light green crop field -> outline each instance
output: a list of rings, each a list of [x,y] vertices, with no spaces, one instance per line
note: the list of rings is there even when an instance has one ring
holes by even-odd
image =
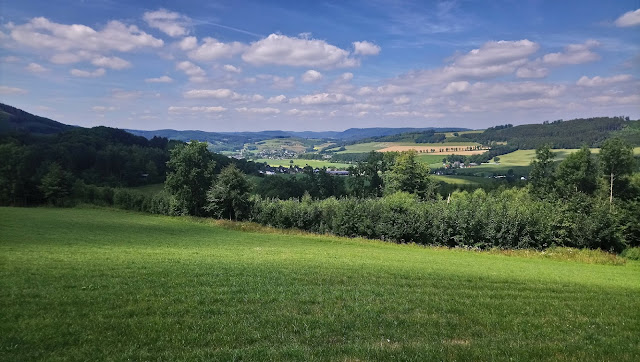
[[[446,132],[445,135],[446,138],[450,138],[457,137],[453,134],[455,133],[458,133],[459,135],[468,134],[472,134],[481,133],[485,131],[483,130],[469,130],[471,131],[466,131],[450,132]]]
[[[273,167],[283,166],[288,168],[291,164],[290,161],[293,160],[293,165],[296,165],[300,167],[304,167],[308,165],[314,168],[320,168],[324,167],[331,168],[346,169],[352,165],[341,163],[333,163],[328,161],[322,160],[291,159],[274,160],[270,159],[257,159],[253,162],[261,163],[265,162],[269,165]]]
[[[370,142],[366,143],[361,143],[345,146],[345,151],[341,151],[337,153],[361,153],[375,151],[391,147],[400,146],[413,146],[420,148],[431,147],[435,149],[444,148],[475,146],[479,145],[478,143],[470,142],[433,143],[425,143],[403,142]],[[445,157],[446,153],[444,153]]]
[[[485,185],[490,184],[497,181],[490,178],[471,176],[457,175],[429,175],[436,181],[441,181],[449,184],[458,185]]]
[[[0,361],[127,360],[193,361],[198,360],[330,360],[334,361],[395,360],[513,360],[638,361],[640,354],[640,263],[629,261],[623,265],[603,265],[422,247],[361,240],[277,232],[254,227],[251,232],[223,228],[205,220],[145,215],[110,209],[0,208]]]
[[[535,150],[519,150],[500,156],[500,164],[506,166],[528,166],[531,162],[536,157]],[[579,150],[580,149],[553,149],[552,151],[555,155],[555,160],[559,161],[564,159],[570,154]],[[633,149],[635,155],[640,155],[640,146]],[[599,153],[600,149],[598,148],[592,148],[591,152],[595,154]]]

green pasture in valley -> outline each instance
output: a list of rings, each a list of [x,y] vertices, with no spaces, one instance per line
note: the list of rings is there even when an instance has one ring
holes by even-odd
[[[382,242],[278,232],[244,223],[223,227],[206,220],[145,215],[111,209],[0,208],[0,361],[127,360],[193,361],[198,360],[320,360],[343,361],[405,360],[427,361],[442,360],[522,361],[527,360],[636,361],[640,360],[640,262],[629,261],[622,265],[585,264],[581,262],[391,244]]]
[[[310,166],[314,168],[320,168],[324,167],[331,168],[346,169],[351,166],[350,164],[340,163],[334,163],[327,160],[317,160],[297,159],[283,159],[279,160],[267,159],[257,159],[253,162],[262,163],[266,163],[273,167],[283,166],[288,168],[291,165],[296,165],[300,167]],[[293,160],[293,164],[289,161]]]
[[[471,176],[459,175],[436,175],[434,174],[429,176],[434,180],[439,182],[441,181],[449,184],[458,185],[484,185],[496,182],[496,180],[491,178]]]

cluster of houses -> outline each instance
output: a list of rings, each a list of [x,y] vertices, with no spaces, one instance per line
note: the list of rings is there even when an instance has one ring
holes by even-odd
[[[447,169],[460,168],[468,168],[476,166],[478,166],[478,164],[476,163],[470,163],[466,164],[463,162],[456,161],[452,163],[443,163],[443,168]]]
[[[305,172],[303,168],[296,165],[291,167],[280,166],[274,167],[270,166],[266,166],[263,170],[259,171],[260,174],[268,175],[283,174],[296,174]],[[349,176],[349,171],[339,170],[335,170],[327,169],[326,172],[331,175],[342,176]],[[314,173],[318,173],[322,172],[322,169],[314,168],[313,171]]]
[[[269,149],[259,151],[256,155],[257,158],[270,159],[288,159],[297,157],[297,153],[293,151],[286,149],[279,149],[277,150]]]

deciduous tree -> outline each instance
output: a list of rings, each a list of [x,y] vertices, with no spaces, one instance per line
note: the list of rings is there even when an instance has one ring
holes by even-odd
[[[225,218],[237,220],[245,219],[249,215],[250,209],[249,196],[250,198],[251,185],[247,178],[233,163],[222,170],[215,183],[207,193],[207,199],[208,203],[206,209],[218,218]]]
[[[415,194],[424,200],[432,197],[434,192],[435,186],[429,176],[429,166],[416,159],[417,152],[414,149],[409,151],[402,152],[397,156],[391,170],[386,175],[386,192],[389,194],[401,191],[407,192]]]
[[[633,148],[620,138],[612,138],[605,141],[602,146],[600,152],[600,158],[602,162],[603,170],[609,181],[610,197],[610,203],[613,203],[614,189],[614,182],[632,173],[634,164],[633,153]]]
[[[170,160],[167,163],[168,171],[165,186],[168,191],[175,197],[179,208],[185,213],[198,216],[203,213],[203,209],[206,203],[206,194],[213,184],[215,163],[212,155],[207,148],[207,143],[202,143],[194,141],[185,145],[180,145],[171,150]]]
[[[558,190],[563,196],[568,197],[576,193],[580,192],[591,196],[598,189],[598,179],[599,171],[597,162],[592,156],[591,152],[588,146],[584,145],[580,150],[571,154],[563,161],[559,165],[556,172],[557,183],[556,183]]]

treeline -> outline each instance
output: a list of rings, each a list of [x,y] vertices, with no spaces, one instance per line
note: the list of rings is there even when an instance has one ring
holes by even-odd
[[[149,139],[131,134],[123,130],[106,127],[96,127],[91,129],[77,128],[53,135],[39,135],[21,132],[5,134],[0,139],[0,205],[10,205],[23,206],[47,203],[57,204],[64,203],[73,193],[74,185],[90,185],[116,187],[131,187],[164,182],[171,149],[182,142],[156,137]],[[217,165],[216,172],[232,163],[236,163],[242,171],[253,175],[263,166],[243,160],[232,160],[222,155],[211,154]]]
[[[330,158],[326,159],[327,154],[311,153],[303,153],[298,155],[297,158],[301,159],[312,160],[328,160],[329,162],[342,163],[349,163],[366,162],[371,152],[365,152],[363,153],[336,153],[330,154]]]
[[[78,128],[51,136],[38,136],[28,133],[8,135],[0,138],[0,157],[3,161],[0,165],[0,205],[32,205],[65,198],[71,191],[72,185],[78,180],[84,183],[105,186],[134,186],[163,181],[169,156],[170,141],[163,138],[155,138],[151,140],[132,135],[124,131],[105,127],[98,127],[90,129]]]
[[[578,148],[585,144],[591,147],[599,147],[602,142],[611,136],[612,132],[621,130],[629,121],[628,117],[596,117],[598,118],[578,119],[564,121],[560,120],[541,124],[532,124],[516,126],[509,125],[492,127],[481,133],[471,133],[459,135],[471,141],[491,146],[497,142],[505,142],[519,149],[535,149],[544,145],[550,145],[554,148]]]

